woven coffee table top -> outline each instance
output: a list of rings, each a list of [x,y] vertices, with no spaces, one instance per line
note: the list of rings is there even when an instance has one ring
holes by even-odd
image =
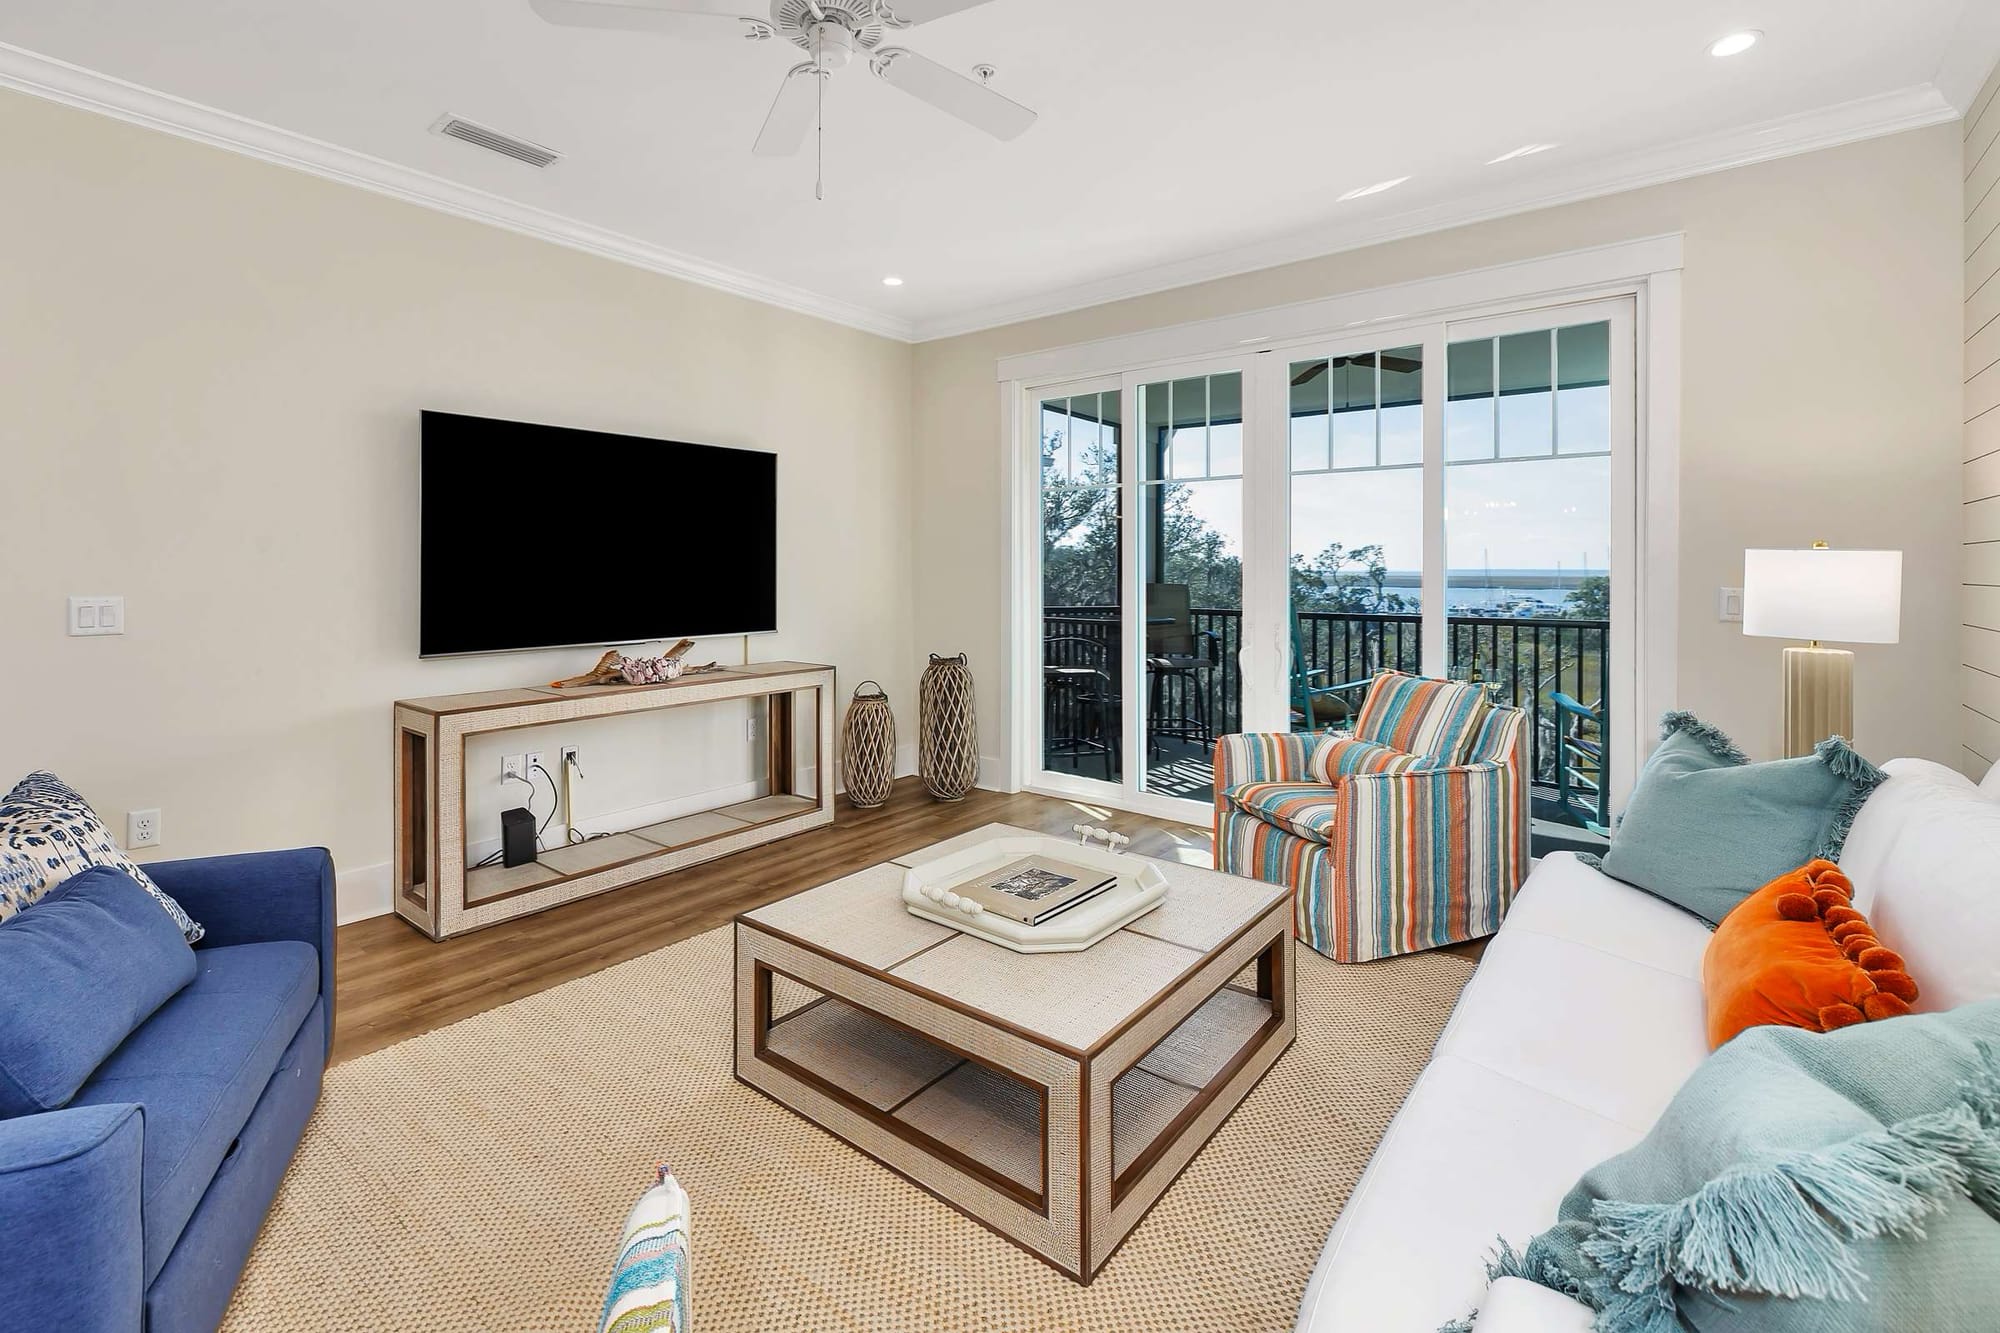
[[[1036,836],[1034,831],[992,824],[746,913],[742,919],[891,980],[984,1013],[1054,1045],[1079,1052],[1094,1048],[1288,895],[1289,889],[1168,861],[1158,861],[1170,885],[1164,904],[1087,950],[1074,953],[1019,954],[910,914],[900,898],[904,869],[998,836]]]

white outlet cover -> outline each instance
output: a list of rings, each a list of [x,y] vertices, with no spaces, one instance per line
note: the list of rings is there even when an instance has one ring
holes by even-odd
[[[1743,619],[1743,589],[1723,587],[1718,589],[1717,615],[1719,621],[1727,623],[1741,623]]]
[[[129,811],[126,844],[127,849],[134,849],[158,846],[161,841],[161,811],[157,809]]]

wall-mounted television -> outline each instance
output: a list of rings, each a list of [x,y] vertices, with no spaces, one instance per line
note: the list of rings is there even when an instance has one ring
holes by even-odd
[[[426,411],[422,414],[421,489],[420,653],[426,657],[768,632],[776,629],[776,456],[766,452]]]

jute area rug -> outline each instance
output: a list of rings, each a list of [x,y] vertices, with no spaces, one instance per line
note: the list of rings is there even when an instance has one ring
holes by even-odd
[[[1088,1288],[1073,1283],[732,1078],[730,932],[725,927],[335,1067],[224,1323],[228,1333],[304,1330],[592,1330],[625,1212],[661,1162],[670,1165],[693,1198],[694,1333],[957,1333],[974,1330],[1287,1330],[1323,1239],[1474,968],[1470,959],[1438,953],[1344,966],[1298,948],[1298,1039]]]

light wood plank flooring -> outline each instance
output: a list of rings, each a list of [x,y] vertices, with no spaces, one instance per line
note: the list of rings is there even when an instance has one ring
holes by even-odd
[[[336,1061],[351,1058],[645,953],[726,923],[737,913],[993,821],[1064,834],[1078,821],[1106,826],[1132,838],[1131,851],[1207,866],[1211,859],[1211,831],[1070,801],[976,790],[959,803],[934,802],[914,777],[900,781],[890,802],[877,810],[856,810],[840,799],[835,825],[436,944],[392,915],[341,926],[338,932]]]

